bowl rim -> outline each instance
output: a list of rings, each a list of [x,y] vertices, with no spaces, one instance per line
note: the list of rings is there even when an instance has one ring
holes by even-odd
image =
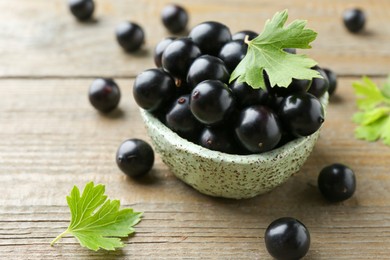
[[[165,140],[178,149],[194,155],[200,157],[217,162],[232,163],[249,163],[258,163],[270,161],[276,157],[283,157],[287,154],[297,149],[310,139],[315,137],[319,132],[322,126],[316,132],[311,135],[294,139],[281,146],[268,151],[256,154],[243,155],[223,153],[223,152],[211,150],[194,143],[180,136],[161,122],[161,121],[149,112],[141,108],[140,107],[140,112],[143,119],[147,125],[153,131],[158,131],[165,136]],[[328,103],[328,93],[325,93],[320,99],[321,104],[323,105],[324,112],[326,115],[326,110]]]

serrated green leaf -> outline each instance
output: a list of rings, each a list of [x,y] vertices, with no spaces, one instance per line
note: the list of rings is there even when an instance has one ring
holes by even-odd
[[[307,49],[311,48],[310,43],[315,40],[317,33],[312,30],[305,28],[307,22],[302,20],[297,20],[284,27],[288,17],[288,12],[286,10],[281,12],[277,12],[272,19],[267,21],[261,34],[252,40],[247,42],[248,46],[247,54],[232,73],[230,78],[230,82],[236,79],[240,82],[245,82],[254,88],[261,88],[265,89],[266,87],[263,75],[263,70],[267,73],[271,86],[288,87],[292,81],[293,78],[310,80],[316,77],[321,78],[321,75],[316,70],[310,69],[318,63],[304,55],[291,54],[284,51],[285,48],[296,48]]]
[[[362,125],[367,125],[371,124],[376,121],[382,118],[383,117],[388,117],[390,112],[390,107],[380,107],[370,110],[356,114],[355,114],[354,118],[355,122],[356,122]]]
[[[370,79],[367,77],[363,77],[361,81],[353,83],[353,87],[357,96],[357,105],[361,111],[354,114],[353,117],[353,121],[358,124],[355,130],[355,138],[371,141],[375,141],[382,139],[385,144],[390,145],[390,99],[385,96],[390,87],[390,76],[388,82],[384,84],[383,88],[381,89]]]
[[[376,141],[380,139],[382,139],[385,144],[390,145],[390,117],[383,117],[378,120],[370,124],[366,125],[362,125],[358,126],[355,130],[355,134],[356,138],[361,139],[368,141]]]
[[[93,182],[89,182],[85,187],[81,197],[78,187],[74,186],[70,194],[67,199],[71,214],[71,221],[67,230],[58,236],[51,244],[52,245],[62,237],[68,234],[75,236],[81,245],[95,251],[101,248],[107,250],[113,250],[125,246],[120,238],[125,237],[134,232],[133,226],[137,224],[141,219],[142,212],[134,212],[132,208],[120,209],[120,202],[117,200],[109,200],[105,194],[105,186],[100,184],[95,186]]]
[[[388,80],[384,83],[381,93],[382,91],[383,96],[390,100],[390,75],[387,79]]]
[[[373,81],[367,77],[363,77],[361,81],[354,82],[352,85],[355,90],[356,96],[357,94],[357,104],[359,108],[365,110],[369,110],[376,106],[385,100],[384,99],[384,98],[381,91]]]

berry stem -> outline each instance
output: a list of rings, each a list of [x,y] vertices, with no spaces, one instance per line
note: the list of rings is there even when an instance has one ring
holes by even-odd
[[[249,35],[246,35],[244,39],[244,44],[245,42],[248,46],[250,42],[249,38]]]

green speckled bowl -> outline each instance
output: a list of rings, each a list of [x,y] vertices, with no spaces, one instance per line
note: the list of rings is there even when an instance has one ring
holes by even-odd
[[[309,136],[296,139],[278,148],[271,151],[259,154],[247,155],[235,155],[227,154],[207,149],[181,138],[152,115],[146,111],[141,109],[141,114],[147,129],[148,133],[152,140],[155,149],[160,155],[163,161],[178,178],[202,193],[213,196],[238,199],[249,198],[262,194],[269,191],[283,183],[293,174],[298,172],[310,154],[319,136],[319,131]],[[321,100],[325,109],[328,102],[328,95],[325,95]]]

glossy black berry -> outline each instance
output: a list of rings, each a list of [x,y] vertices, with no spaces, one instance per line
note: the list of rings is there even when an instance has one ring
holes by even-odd
[[[229,72],[230,73],[231,73],[245,56],[247,52],[247,45],[241,41],[239,40],[233,40],[235,41],[230,41],[225,44],[221,49],[218,56],[221,60],[223,60]]]
[[[161,15],[161,19],[165,27],[172,33],[179,33],[185,30],[188,22],[188,14],[186,10],[182,7],[178,5],[174,4],[170,4],[166,6],[162,9]]]
[[[182,79],[186,79],[187,73],[189,68],[195,59],[201,56],[201,52],[199,48],[191,39],[187,38],[182,38],[173,41],[172,43],[167,46],[163,53],[162,58],[162,65],[164,69],[168,72],[174,77]]]
[[[244,41],[246,37],[247,36],[248,36],[248,40],[251,40],[257,37],[258,35],[257,33],[249,30],[242,30],[244,31],[240,31],[234,34],[233,33],[232,40],[237,40]]]
[[[223,61],[215,56],[207,55],[202,55],[195,60],[190,67],[187,76],[187,82],[189,86],[193,88],[199,83],[205,80],[218,80],[227,84],[230,76],[228,71]]]
[[[217,80],[206,80],[197,85],[192,91],[191,96],[190,105],[191,111],[196,118],[202,123],[208,125],[216,125],[224,121],[229,115],[233,111],[235,104],[233,96],[231,92],[225,84]]]
[[[329,95],[332,95],[335,91],[337,87],[337,74],[333,71],[329,69],[324,68],[323,70],[325,73],[328,79],[329,85],[328,91]]]
[[[323,78],[313,78],[309,89],[308,92],[318,98],[322,97],[328,90],[329,88],[329,82],[326,73],[322,69],[317,66],[313,69],[317,70],[322,77]]]
[[[276,220],[271,223],[267,228],[265,232],[265,242],[267,250],[271,256],[278,260],[296,260],[300,259],[306,255],[310,247],[310,234],[308,230],[303,223],[296,219],[288,217],[284,217]]]
[[[159,42],[156,46],[154,50],[154,59],[155,65],[159,68],[163,67],[162,66],[162,55],[164,51],[170,43],[171,43],[176,39],[173,37],[167,37]]]
[[[285,97],[289,95],[300,93],[304,93],[307,92],[310,87],[312,83],[310,80],[303,80],[293,79],[291,83],[287,88],[283,87],[275,86],[271,88],[267,88],[268,92],[271,94],[276,95],[281,97]]]
[[[136,102],[140,107],[151,112],[155,111],[167,105],[167,103],[171,101],[175,94],[176,87],[174,79],[170,75],[164,71],[160,69],[150,69],[143,72],[136,77],[133,87],[133,95]]]
[[[78,20],[83,21],[90,19],[92,17],[95,7],[94,1],[92,0],[69,0],[68,2],[71,13],[75,16]]]
[[[318,130],[321,126],[324,121],[324,111],[321,102],[317,98],[312,95],[308,93],[301,93],[285,97],[280,105],[279,112],[278,114],[281,120],[284,127],[295,136],[307,136],[312,134]]]
[[[207,54],[215,56],[218,56],[219,52],[223,45],[230,41],[231,41],[231,34],[229,28],[222,24],[218,22],[209,21],[211,22],[205,22],[198,25],[193,28],[188,36],[199,46],[203,54]]]
[[[343,12],[343,20],[344,24],[349,31],[353,33],[357,33],[361,31],[364,27],[366,21],[366,17],[364,12],[360,9],[354,8],[353,9],[349,9]]]
[[[149,172],[153,166],[154,160],[154,152],[151,146],[146,142],[142,140],[138,139],[130,139],[123,142],[118,149],[116,155],[116,162],[121,171],[127,175],[131,177],[135,177],[143,175]]]
[[[243,82],[238,82],[236,79],[234,82],[229,85],[229,87],[231,90],[234,96],[237,103],[237,106],[242,108],[254,105],[263,104],[267,103],[268,97],[268,93],[262,89],[261,88],[257,89],[255,89],[248,85],[247,83]]]
[[[166,125],[171,129],[181,135],[185,137],[193,136],[195,131],[199,131],[200,127],[200,123],[193,115],[190,109],[190,94],[181,96],[174,101],[166,115]]]
[[[234,136],[228,131],[224,128],[217,128],[205,127],[201,133],[200,135],[199,142],[200,145],[211,150],[213,150],[231,154],[236,153],[237,148],[236,148]]]
[[[89,100],[93,107],[102,112],[109,112],[116,108],[120,100],[121,95],[120,90],[117,84],[111,79],[100,78],[95,80],[94,80],[89,89]]]
[[[281,131],[279,121],[276,115],[268,108],[265,106],[257,105],[255,106],[248,107],[242,110],[235,128],[235,132],[240,144],[244,147],[249,151],[253,153],[258,153],[268,151],[274,148],[279,142],[281,138]]]
[[[318,186],[320,191],[325,198],[330,201],[334,202],[338,202],[343,201],[350,198],[354,194],[356,187],[356,181],[354,172],[348,167],[344,165],[336,163],[328,166],[322,169],[319,175],[318,180]]]
[[[144,39],[145,35],[143,29],[137,24],[133,22],[124,22],[120,24],[119,24],[116,29],[116,37],[119,44],[125,51],[129,52],[133,52],[137,50],[141,47],[144,42]]]

